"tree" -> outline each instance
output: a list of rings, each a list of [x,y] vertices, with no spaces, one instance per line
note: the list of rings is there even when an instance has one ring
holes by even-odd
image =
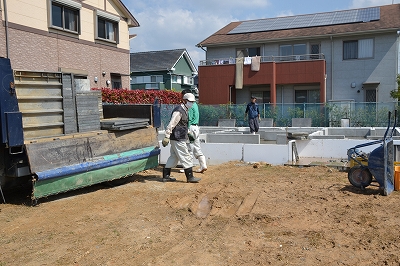
[[[391,98],[395,99],[400,100],[400,74],[397,74],[397,89],[391,91],[390,94]]]

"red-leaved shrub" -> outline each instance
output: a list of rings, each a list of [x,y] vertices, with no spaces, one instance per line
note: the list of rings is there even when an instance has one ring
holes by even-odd
[[[177,104],[181,103],[181,93],[179,92],[168,90],[139,90],[117,89],[104,88],[98,89],[93,87],[92,90],[102,90],[102,102],[116,104],[153,104],[156,98],[158,98],[162,104]]]

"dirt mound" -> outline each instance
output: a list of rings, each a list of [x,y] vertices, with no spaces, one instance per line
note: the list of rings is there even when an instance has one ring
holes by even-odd
[[[388,196],[382,196],[377,186],[373,185],[362,191],[352,186],[347,179],[347,173],[324,167],[305,167],[271,166],[264,163],[250,164],[239,162],[231,162],[211,167],[203,174],[194,174],[203,179],[197,184],[187,184],[184,175],[174,168],[172,175],[177,178],[177,182],[162,183],[161,168],[143,172],[128,178],[126,184],[113,187],[101,185],[40,200],[38,206],[32,207],[26,204],[0,204],[1,237],[0,242],[0,265],[325,265],[400,265],[400,235],[398,231],[400,194],[396,191]]]

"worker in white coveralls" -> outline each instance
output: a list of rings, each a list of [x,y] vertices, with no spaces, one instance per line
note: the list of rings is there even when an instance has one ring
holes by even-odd
[[[183,97],[183,103],[176,107],[174,109],[171,116],[171,120],[165,130],[165,137],[162,141],[162,144],[165,148],[169,143],[171,144],[170,155],[163,169],[163,176],[162,178],[163,182],[176,181],[176,179],[170,176],[171,168],[176,167],[179,161],[180,161],[183,167],[188,183],[197,183],[202,179],[194,177],[192,169],[193,165],[193,161],[187,145],[188,139],[188,110],[192,107],[196,97],[191,93],[186,93]]]
[[[207,169],[206,158],[202,152],[200,144],[200,138],[199,140],[200,133],[198,123],[199,125],[199,111],[198,106],[196,102],[194,102],[192,107],[188,110],[188,114],[189,118],[188,127],[189,144],[188,149],[189,147],[189,152],[199,161],[200,167],[196,172],[199,173],[204,173]],[[187,93],[191,91],[187,90],[183,90],[182,92],[182,96]]]

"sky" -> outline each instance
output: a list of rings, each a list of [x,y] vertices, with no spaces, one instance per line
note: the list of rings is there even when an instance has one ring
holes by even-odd
[[[205,52],[196,45],[217,31],[231,22],[258,19],[326,12],[400,3],[400,0],[282,0],[204,0],[200,1],[192,0],[121,0],[141,26],[130,29],[130,33],[138,36],[130,40],[130,53],[186,48],[196,68],[201,60],[205,60]]]

